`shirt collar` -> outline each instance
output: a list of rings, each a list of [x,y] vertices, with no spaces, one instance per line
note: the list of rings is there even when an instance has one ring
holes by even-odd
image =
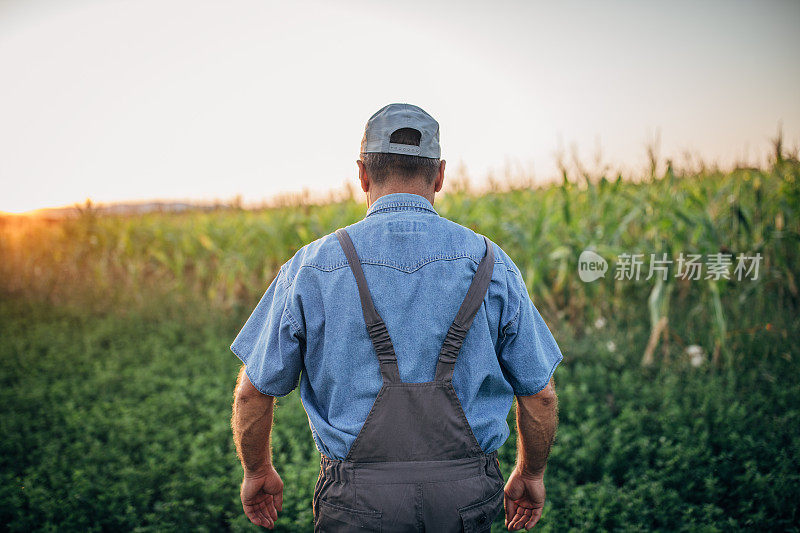
[[[380,197],[371,204],[366,213],[366,217],[378,212],[402,210],[415,210],[426,211],[438,215],[432,204],[423,196],[411,193],[391,193]]]

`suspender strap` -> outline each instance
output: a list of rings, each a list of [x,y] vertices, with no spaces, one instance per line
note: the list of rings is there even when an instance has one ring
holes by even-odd
[[[345,229],[338,229],[335,233],[344,252],[356,281],[360,297],[362,310],[368,333],[380,364],[380,369],[384,382],[401,382],[395,352],[386,326],[375,307],[365,279],[358,255],[348,234]]]
[[[470,328],[476,314],[482,304],[492,278],[494,265],[494,254],[492,245],[488,238],[484,237],[486,244],[486,252],[478,267],[471,284],[456,316],[447,333],[440,352],[437,365],[435,381],[448,381],[452,380],[455,362],[464,340]]]

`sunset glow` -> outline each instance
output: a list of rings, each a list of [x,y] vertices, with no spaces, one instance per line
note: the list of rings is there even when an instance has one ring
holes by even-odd
[[[589,163],[602,153],[601,166],[634,170],[644,167],[644,145],[660,136],[661,155],[679,158],[690,152],[711,163],[760,162],[781,123],[788,146],[800,145],[800,32],[800,2],[529,3],[511,2],[484,4],[406,2],[403,9],[380,2],[319,3],[156,1],[123,2],[109,1],[28,2],[15,0],[0,3],[0,188],[0,211],[16,212],[75,203],[162,199],[203,200],[241,198],[252,203],[277,193],[305,189],[325,191],[356,180],[355,162],[365,120],[384,104],[397,101],[416,103],[441,123],[443,156],[452,172],[463,163],[474,181],[513,170],[543,179],[553,176],[555,152],[575,153]]]

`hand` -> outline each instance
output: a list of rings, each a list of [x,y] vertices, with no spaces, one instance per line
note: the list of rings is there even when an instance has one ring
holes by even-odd
[[[277,518],[277,512],[282,510],[282,503],[283,483],[280,477],[272,465],[268,465],[256,472],[245,472],[240,494],[245,514],[256,525],[272,529]]]
[[[509,477],[505,487],[504,501],[505,511],[505,524],[509,531],[515,531],[521,529],[529,529],[534,527],[541,517],[545,499],[545,489],[543,479],[543,474],[539,476],[530,476],[523,473],[516,467]]]

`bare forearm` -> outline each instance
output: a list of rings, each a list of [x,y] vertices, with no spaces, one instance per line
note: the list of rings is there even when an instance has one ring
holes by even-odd
[[[544,390],[535,395],[517,397],[517,407],[516,414],[518,438],[517,447],[518,451],[517,458],[518,467],[525,476],[542,476],[558,425],[558,403],[552,379]]]
[[[249,381],[242,366],[239,376],[234,397],[233,411],[231,424],[237,452],[246,473],[260,471],[271,464],[270,438],[273,416],[274,397],[260,394]]]

